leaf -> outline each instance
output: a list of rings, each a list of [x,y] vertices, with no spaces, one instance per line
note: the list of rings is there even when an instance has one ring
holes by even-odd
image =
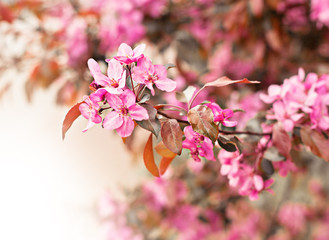
[[[165,66],[167,70],[171,68],[175,68],[177,66],[175,64],[169,63],[168,64],[164,64],[164,66]]]
[[[163,157],[160,162],[160,174],[163,175],[166,171],[171,163],[175,157],[176,156],[168,158],[167,157]]]
[[[156,152],[160,155],[162,156],[162,158],[160,162],[159,170],[161,175],[163,175],[166,171],[168,167],[171,163],[172,161],[177,155],[177,154],[170,151],[164,144],[162,140],[155,148]]]
[[[192,98],[196,91],[196,87],[192,86],[190,86],[186,88],[183,92],[184,95],[186,99],[186,102],[190,102]]]
[[[161,135],[164,144],[168,149],[177,154],[180,155],[182,150],[182,143],[183,133],[177,120],[175,119],[167,119],[163,121],[162,120],[161,131]]]
[[[158,137],[161,127],[160,121],[156,118],[157,111],[153,106],[149,104],[144,103],[139,105],[143,107],[147,110],[149,117],[149,119],[141,121],[136,121],[137,124],[141,127],[151,132],[157,137]]]
[[[150,96],[152,96],[148,93],[145,93],[139,101],[138,103],[141,103],[139,104],[147,102],[149,99],[150,101]]]
[[[267,177],[271,176],[274,172],[274,168],[272,162],[265,158],[263,160],[262,158],[261,167],[263,171],[267,176]]]
[[[234,141],[237,141],[233,138],[229,138],[219,135],[218,139],[217,140],[218,144],[225,150],[229,152],[234,152],[238,150],[237,143]]]
[[[234,113],[239,112],[245,113],[246,111],[242,109],[234,109],[233,111]]]
[[[312,153],[328,162],[329,162],[329,140],[327,139],[320,133],[307,127],[303,127],[300,132],[302,141],[305,145],[309,147]]]
[[[78,103],[71,108],[66,115],[62,125],[62,139],[64,140],[66,132],[67,132],[73,123],[81,114],[79,108],[80,104],[84,103],[83,102],[79,102],[81,103]]]
[[[250,81],[246,78],[239,80],[233,80],[225,76],[219,78],[218,79],[211,82],[206,83],[204,86],[205,87],[221,87],[232,84],[237,83],[249,83],[253,84],[260,83],[259,81]]]
[[[209,138],[214,142],[217,140],[218,134],[218,127],[214,122],[214,118],[212,110],[208,107],[204,105],[197,105],[197,106],[189,110],[188,114],[187,115],[189,123],[192,125],[193,130]]]
[[[160,177],[158,168],[156,164],[155,163],[153,151],[153,147],[152,134],[150,134],[150,135],[144,149],[143,156],[145,166],[152,175],[156,177]]]
[[[160,156],[168,158],[175,157],[177,154],[168,149],[164,144],[162,140],[160,143],[156,145],[154,149],[156,150],[156,151]]]
[[[282,123],[276,123],[273,127],[273,145],[277,148],[279,153],[283,156],[287,158],[289,157],[291,148],[291,139],[287,132],[285,131],[283,126]]]
[[[272,146],[272,147],[267,148],[264,154],[264,158],[268,159],[270,161],[275,162],[282,161],[286,158],[280,154],[278,149],[277,148]]]

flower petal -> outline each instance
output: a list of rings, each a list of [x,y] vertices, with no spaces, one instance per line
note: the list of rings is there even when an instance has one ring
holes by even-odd
[[[108,93],[105,96],[105,97],[107,100],[109,104],[112,108],[118,110],[116,109],[120,109],[122,105],[124,105],[123,101],[118,96]]]
[[[133,51],[134,55],[134,57],[141,55],[144,51],[146,47],[146,44],[141,44],[137,46],[136,46]]]
[[[159,80],[155,81],[155,84],[158,89],[168,92],[170,92],[176,89],[176,82],[170,79],[167,78],[163,80]]]
[[[122,123],[121,127],[117,128],[117,130],[118,134],[122,137],[126,137],[130,136],[133,130],[135,125],[133,120],[129,117],[124,117],[122,118],[123,120],[123,125]]]
[[[107,115],[104,119],[103,123],[103,127],[108,130],[113,130],[118,128],[121,127],[124,121],[123,122],[123,117],[122,117],[115,111],[111,111],[111,112],[107,114]]]
[[[118,49],[117,57],[118,56],[123,56],[127,57],[128,56],[132,56],[133,52],[132,48],[128,45],[125,43],[121,43]]]
[[[148,114],[146,109],[140,106],[136,105],[133,105],[128,108],[129,109],[129,113],[132,118],[138,121],[145,120],[149,118]]]
[[[120,96],[121,99],[123,104],[128,108],[131,106],[136,104],[136,97],[132,91],[128,89],[126,89]]]

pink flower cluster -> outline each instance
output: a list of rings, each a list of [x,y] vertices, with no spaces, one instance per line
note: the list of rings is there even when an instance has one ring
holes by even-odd
[[[262,177],[256,172],[254,168],[243,162],[243,154],[239,154],[239,151],[233,152],[228,152],[223,149],[217,154],[221,164],[221,169],[220,171],[221,175],[226,176],[229,180],[229,185],[232,187],[237,189],[239,194],[244,196],[248,196],[252,200],[258,199],[258,195],[261,191],[266,190],[270,192],[269,186],[273,183],[274,179],[269,179],[264,181]]]
[[[317,27],[321,28],[324,25],[328,27],[329,27],[329,2],[326,0],[311,0],[311,14],[310,16],[312,20],[317,22]]]
[[[215,160],[213,152],[213,144],[212,142],[209,138],[202,135],[196,132],[192,129],[192,126],[188,126],[184,128],[184,134],[186,138],[183,142],[183,148],[189,149],[190,151],[191,156],[196,162],[200,162],[201,160],[199,156],[204,157],[208,160]]]
[[[135,126],[134,121],[141,121],[149,118],[147,110],[135,102],[142,93],[141,91],[135,92],[136,89],[144,89],[143,86],[149,88],[154,96],[153,83],[161,90],[169,92],[175,90],[176,84],[173,80],[167,78],[167,71],[165,67],[160,65],[153,65],[149,59],[142,54],[145,48],[144,44],[137,46],[134,50],[124,43],[120,45],[118,53],[113,59],[107,59],[108,64],[107,75],[102,74],[100,66],[94,59],[88,59],[88,67],[95,81],[91,84],[91,88],[95,90],[90,96],[84,98],[84,102],[80,104],[79,109],[82,115],[88,120],[88,124],[84,132],[94,125],[102,122],[101,114],[103,110],[111,110],[103,119],[102,125],[105,129],[112,130],[116,129],[118,133],[121,137],[126,137],[130,136]],[[132,85],[130,90],[126,84],[128,72]],[[135,66],[136,61],[138,66]]]
[[[271,85],[268,90],[268,94],[263,94],[259,97],[266,103],[274,105],[267,115],[267,119],[276,120],[283,123],[284,128],[287,132],[291,132],[295,126],[301,123],[310,125],[314,129],[326,131],[329,129],[329,113],[328,109],[329,101],[329,75],[325,74],[320,76],[314,73],[310,73],[305,77],[304,69],[299,69],[298,75],[293,76],[288,79],[285,79],[282,85]]]

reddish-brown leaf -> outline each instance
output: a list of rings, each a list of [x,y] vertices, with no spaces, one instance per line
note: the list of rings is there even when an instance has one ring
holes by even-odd
[[[187,117],[189,122],[192,126],[193,130],[209,138],[214,142],[217,140],[219,131],[218,132],[218,127],[214,122],[214,118],[212,110],[208,107],[204,105],[197,105],[197,106],[189,110]]]
[[[232,84],[237,83],[247,83],[251,84],[260,83],[259,81],[250,81],[247,79],[246,78],[238,80],[233,80],[225,76],[223,76],[214,81],[206,83],[204,86],[205,87],[221,87]]]
[[[165,173],[172,161],[175,157],[176,156],[168,158],[167,157],[163,157],[160,162],[160,174],[163,175]]]
[[[154,159],[153,148],[152,134],[150,134],[150,136],[145,146],[143,154],[144,163],[146,167],[151,174],[156,177],[160,177],[158,168],[156,164]]]
[[[175,119],[167,119],[162,122],[161,129],[161,135],[164,144],[168,149],[177,154],[180,155],[182,150],[182,143],[183,133],[177,120]]]
[[[143,103],[144,104],[139,104],[147,110],[149,117],[149,119],[141,121],[136,121],[137,124],[141,127],[151,132],[156,136],[159,134],[161,126],[160,122],[156,117],[157,111],[153,106],[149,104]]]
[[[175,157],[177,154],[171,151],[164,145],[163,141],[160,142],[160,143],[156,145],[154,149],[155,149],[158,154],[163,157],[170,158]]]
[[[283,125],[280,123],[276,123],[273,127],[273,144],[278,150],[281,155],[285,157],[289,157],[291,148],[291,138],[288,134],[284,129]]]
[[[67,132],[73,123],[81,114],[79,110],[79,107],[82,102],[78,103],[71,108],[66,115],[64,121],[63,120],[62,131],[62,139],[64,140],[66,132]]]
[[[329,162],[329,140],[325,138],[322,134],[314,130],[312,130],[308,127],[305,127],[300,130],[301,138],[304,144],[309,147],[312,152],[312,153],[328,162]]]

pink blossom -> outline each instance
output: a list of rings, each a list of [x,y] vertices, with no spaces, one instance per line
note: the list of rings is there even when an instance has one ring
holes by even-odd
[[[230,109],[223,109],[218,105],[215,103],[210,103],[206,104],[212,111],[214,115],[214,122],[218,122],[227,127],[233,127],[237,125],[237,121],[233,121],[227,120],[233,116],[233,111]]]
[[[95,83],[106,89],[109,93],[116,94],[122,93],[125,86],[126,77],[126,73],[123,68],[121,64],[117,61],[113,59],[108,62],[108,65],[107,76],[101,73],[100,67],[96,61],[94,59],[90,58],[88,61],[88,66],[91,73],[95,80]]]
[[[243,154],[240,154],[238,151],[234,152],[228,152],[223,149],[218,153],[218,158],[221,164],[221,168],[220,173],[225,176],[229,179],[229,185],[232,187],[237,189],[239,194],[244,196],[248,196],[252,200],[258,199],[258,195],[261,191],[265,190],[271,192],[269,188],[273,182],[272,178],[265,181],[263,179],[252,167],[242,162],[243,158]]]
[[[166,68],[162,65],[153,65],[150,59],[146,57],[145,57],[138,59],[137,65],[138,66],[133,69],[133,73],[132,76],[134,81],[141,84],[145,84],[147,88],[151,90],[152,95],[156,94],[155,93],[153,88],[153,84],[155,84],[158,89],[169,92],[175,90],[176,86],[176,82],[168,78],[167,77],[167,72]]]
[[[134,128],[134,123],[133,119],[139,121],[148,119],[149,117],[146,109],[136,104],[136,97],[132,91],[126,88],[122,94],[118,95],[109,94],[109,93],[105,96],[110,106],[113,110],[104,118],[103,125],[105,129],[112,130],[116,129],[118,133],[121,137],[126,137],[130,136]]]
[[[317,21],[317,27],[320,28],[324,25],[327,25],[325,26],[329,27],[329,2],[326,0],[311,0],[311,14],[310,16],[313,21]]]
[[[100,123],[102,120],[101,116],[98,113],[98,109],[99,111],[100,107],[96,101],[92,100],[92,97],[85,96],[84,98],[84,102],[79,106],[79,110],[84,118],[88,119],[88,123],[86,128],[82,131],[85,132],[90,128],[96,124]]]
[[[300,233],[304,228],[307,221],[307,211],[306,206],[302,205],[303,204],[291,203],[285,203],[281,208],[278,214],[278,219],[281,224],[289,229],[290,232],[294,235]]]
[[[201,160],[199,156],[205,157],[206,159],[211,160],[215,160],[213,153],[213,145],[210,139],[196,132],[192,129],[192,126],[188,126],[184,128],[184,134],[186,138],[183,142],[183,148],[189,149],[192,157],[195,161],[200,162]]]
[[[144,51],[146,46],[145,44],[141,44],[135,47],[134,50],[128,45],[126,43],[122,43],[119,47],[117,55],[113,58],[120,62],[126,64],[130,64],[134,62],[136,62],[141,58],[143,58],[143,51]],[[105,61],[109,61],[108,59]]]
[[[65,37],[64,41],[66,45],[68,56],[68,65],[73,67],[86,60],[87,56],[88,46],[87,36],[85,31],[87,26],[85,22],[81,19],[75,19],[67,28]]]

